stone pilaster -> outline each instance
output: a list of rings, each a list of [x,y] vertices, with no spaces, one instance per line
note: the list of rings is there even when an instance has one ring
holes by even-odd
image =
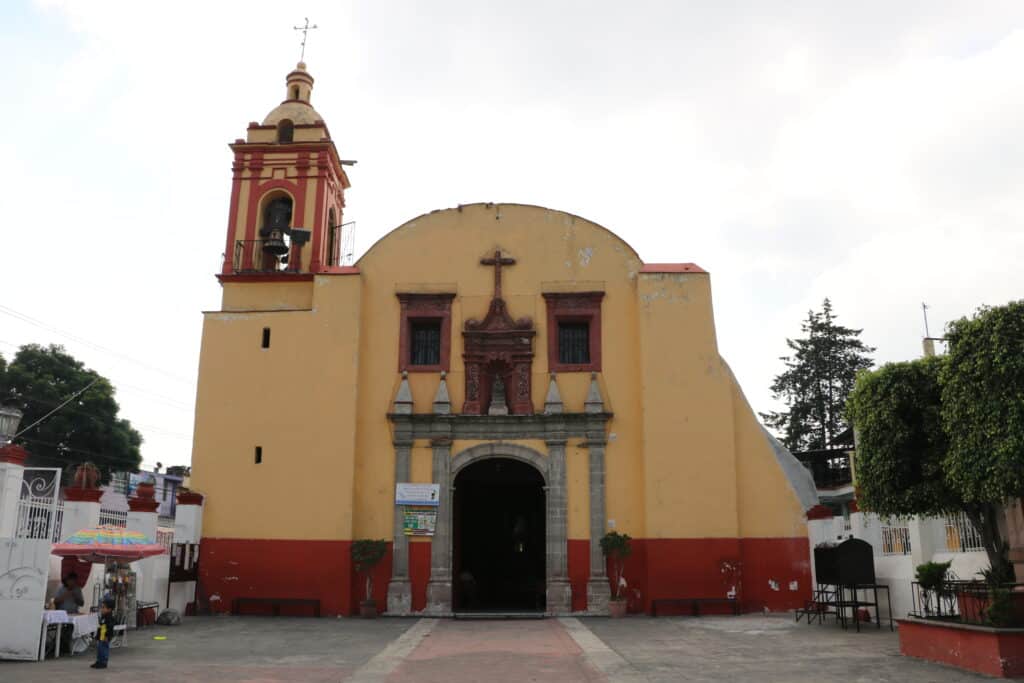
[[[567,503],[566,480],[566,439],[554,439],[546,441],[548,448],[548,472],[546,492],[546,558],[547,570],[546,609],[549,614],[566,614],[571,612],[572,594],[568,577],[567,554]]]
[[[427,586],[426,603],[426,612],[432,614],[448,614],[452,612],[452,566],[451,529],[452,519],[451,440],[447,438],[437,438],[432,441],[433,453],[433,482],[439,485],[439,501],[435,531],[431,544],[431,575]]]
[[[394,615],[406,615],[411,613],[411,586],[408,567],[408,537],[404,535],[403,518],[399,506],[393,504],[393,536],[392,559],[392,576],[388,586],[387,597],[387,613]],[[395,450],[395,483],[409,482],[411,467],[411,451],[413,443],[411,440],[396,440],[394,444]],[[394,492],[390,495],[394,501]]]
[[[600,541],[605,532],[606,518],[605,487],[605,443],[603,438],[588,437],[590,500],[590,576],[587,589],[588,611],[594,613],[607,613],[611,593],[607,578],[605,558],[600,547]]]

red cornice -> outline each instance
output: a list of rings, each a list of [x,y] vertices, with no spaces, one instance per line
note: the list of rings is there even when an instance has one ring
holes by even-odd
[[[65,501],[80,502],[92,502],[99,503],[103,494],[102,488],[91,489],[76,487],[64,487],[63,492]]]
[[[235,274],[231,273],[227,274],[222,273],[216,275],[217,279],[222,283],[263,282],[290,282],[313,281],[313,273],[277,272],[272,273],[251,273]]]
[[[831,509],[824,505],[818,504],[807,510],[806,515],[809,521],[825,519],[831,519],[835,516]]]
[[[19,445],[9,444],[0,448],[0,462],[8,463],[18,465],[23,465],[28,455],[28,451]]]
[[[202,505],[204,498],[203,494],[189,490],[179,489],[177,493],[177,505]]]
[[[641,273],[701,273],[706,274],[706,271],[694,263],[652,263],[643,265],[640,270]]]
[[[315,273],[318,275],[357,275],[361,274],[361,270],[355,266],[325,266]]]
[[[152,513],[157,511],[159,507],[159,502],[151,499],[139,498],[134,497],[128,499],[129,510],[133,512],[145,512]]]

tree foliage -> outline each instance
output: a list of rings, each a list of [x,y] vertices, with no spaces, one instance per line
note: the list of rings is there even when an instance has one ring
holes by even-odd
[[[1024,495],[1024,299],[1004,306],[980,309],[974,317],[954,321],[947,327],[948,363],[943,373],[942,412],[950,441],[946,473],[967,502],[998,503]]]
[[[949,443],[942,425],[940,374],[945,359],[937,357],[899,363],[889,363],[874,371],[861,373],[848,400],[848,415],[857,428],[857,446],[855,459],[858,487],[858,505],[883,516],[935,515],[962,508],[962,498],[946,483],[943,467]]]
[[[862,330],[838,325],[830,300],[825,298],[821,311],[810,311],[801,329],[807,336],[795,340],[787,339],[787,344],[794,354],[781,358],[787,369],[776,377],[771,387],[774,399],[784,401],[787,410],[761,414],[766,424],[781,435],[781,439],[790,450],[800,451],[830,448],[838,436],[848,428],[845,410],[847,398],[854,385],[857,373],[872,366],[870,355],[875,349],[867,346],[859,339]]]
[[[849,412],[857,427],[858,439],[855,461],[859,493],[858,500],[865,509],[885,515],[927,515],[962,510],[981,535],[993,572],[1009,572],[1005,544],[999,536],[999,508],[1009,500],[1024,495],[1024,302],[1015,302],[1001,307],[980,309],[973,318],[954,321],[947,328],[948,356],[890,365],[860,376],[849,401]]]
[[[111,471],[137,471],[141,461],[140,449],[142,438],[126,419],[120,418],[114,390],[109,381],[83,365],[60,346],[24,345],[10,363],[0,362],[0,404],[17,406],[24,414],[20,429],[27,431],[17,439],[30,453],[30,465],[70,468],[84,462],[93,462],[100,470],[103,481],[108,481]],[[37,425],[27,429],[86,386],[90,387]]]

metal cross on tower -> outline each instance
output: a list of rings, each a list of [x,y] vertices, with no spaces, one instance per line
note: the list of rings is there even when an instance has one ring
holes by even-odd
[[[504,265],[514,265],[516,262],[514,258],[503,256],[500,248],[495,250],[493,257],[482,258],[480,262],[483,265],[492,265],[495,267],[494,284],[494,298],[498,299],[502,299],[501,290],[501,267]]]
[[[304,26],[293,26],[294,30],[302,31],[303,37],[301,44],[300,62],[304,60],[304,51],[305,49],[308,31],[313,29],[317,29],[318,25],[310,25],[307,16]]]

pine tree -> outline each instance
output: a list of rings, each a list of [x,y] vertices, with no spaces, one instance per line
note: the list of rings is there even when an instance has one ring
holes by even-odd
[[[857,373],[872,366],[870,355],[875,349],[867,346],[858,338],[863,331],[838,325],[830,300],[825,298],[820,312],[809,311],[807,320],[801,326],[806,336],[795,340],[787,339],[787,344],[794,354],[780,358],[788,368],[776,377],[771,387],[774,399],[783,401],[788,409],[780,412],[761,413],[761,417],[769,427],[781,434],[782,440],[791,451],[815,450],[833,447],[836,438],[848,428],[845,410],[847,398],[853,388]]]

